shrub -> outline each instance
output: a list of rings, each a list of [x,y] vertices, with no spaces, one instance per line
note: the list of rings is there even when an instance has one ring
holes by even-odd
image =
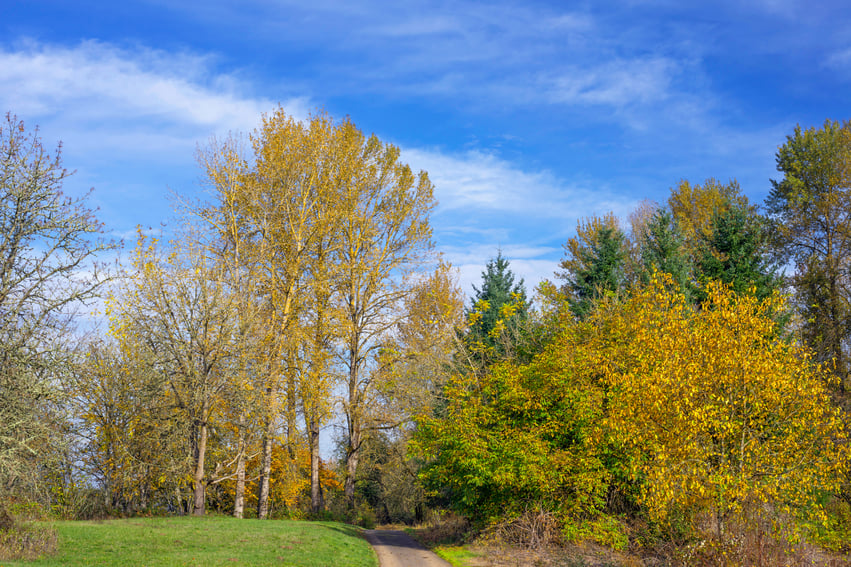
[[[0,505],[0,560],[31,560],[52,554],[56,551],[57,539],[56,533],[51,525],[39,522],[27,521],[21,521],[15,518],[4,506]]]

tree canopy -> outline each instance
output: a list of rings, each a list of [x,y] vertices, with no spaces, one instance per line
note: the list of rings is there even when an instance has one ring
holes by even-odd
[[[808,341],[816,351],[818,361],[834,363],[843,388],[847,388],[851,364],[848,353],[851,327],[851,283],[848,276],[851,259],[851,123],[827,120],[821,128],[796,128],[776,153],[777,168],[783,175],[782,179],[772,181],[772,188],[766,203],[771,220],[775,249],[780,261],[793,261],[796,271],[793,281],[804,316],[804,331]]]
[[[13,115],[7,113],[0,125],[0,489],[42,490],[45,471],[44,464],[61,453],[65,426],[61,382],[73,365],[70,348],[76,321],[74,316],[80,307],[96,298],[104,281],[102,266],[96,262],[99,254],[116,246],[101,237],[102,227],[89,207],[86,197],[68,197],[62,193],[63,184],[71,174],[62,165],[61,145],[51,154],[43,145],[37,129],[29,129]]]

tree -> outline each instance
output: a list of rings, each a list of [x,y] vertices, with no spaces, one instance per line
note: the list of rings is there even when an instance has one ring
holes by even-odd
[[[191,452],[186,432],[190,426],[183,415],[176,415],[153,358],[145,345],[134,342],[135,337],[125,334],[119,342],[93,342],[88,347],[84,362],[76,373],[74,384],[74,409],[79,420],[78,433],[83,441],[80,460],[89,479],[97,482],[103,493],[106,511],[124,514],[140,513],[159,506],[183,511],[183,498],[171,498],[181,494],[187,470],[192,466],[186,459]]]
[[[310,290],[302,324],[309,330],[306,339],[293,360],[298,369],[298,390],[301,401],[310,455],[310,478],[311,512],[317,514],[325,507],[321,483],[321,462],[319,442],[320,431],[331,415],[333,400],[333,389],[340,379],[333,366],[334,344],[339,338],[339,311],[334,303],[334,287],[332,283],[335,267],[329,255],[334,245],[334,234],[330,232],[320,235],[317,242],[316,261],[311,274],[315,281]]]
[[[64,441],[59,407],[61,392],[59,381],[71,367],[69,343],[73,336],[75,310],[96,297],[105,278],[96,256],[116,245],[101,239],[102,227],[86,204],[86,197],[67,197],[62,194],[63,183],[72,174],[62,167],[61,143],[52,156],[43,146],[37,129],[28,132],[22,121],[7,113],[0,127],[0,486],[7,491],[36,490],[42,466]]]
[[[794,262],[796,273],[792,280],[804,313],[804,337],[815,350],[817,361],[833,363],[843,391],[847,388],[851,367],[848,351],[851,326],[851,281],[848,276],[851,265],[851,122],[842,123],[828,120],[821,128],[796,128],[776,154],[777,168],[785,176],[780,181],[772,180],[772,188],[766,203],[771,220],[775,246],[780,260]]]
[[[530,507],[540,507],[567,525],[595,515],[604,507],[610,476],[602,461],[603,456],[592,430],[603,418],[604,391],[595,382],[583,352],[586,328],[566,314],[562,314],[558,336],[529,362],[524,364],[514,360],[499,362],[488,367],[480,374],[458,373],[453,375],[443,391],[444,404],[438,412],[421,416],[412,441],[412,451],[425,462],[420,477],[429,493],[479,525],[485,525],[518,515]]]
[[[410,420],[416,416],[431,410],[443,386],[454,368],[453,362],[461,345],[461,334],[464,322],[464,304],[463,293],[457,283],[453,268],[448,264],[441,262],[432,273],[418,282],[403,300],[403,315],[397,322],[391,338],[380,356],[380,366],[382,370],[381,384],[383,404],[388,411],[397,415],[400,423]]]
[[[488,261],[486,268],[481,275],[482,280],[481,288],[473,287],[475,293],[471,300],[471,306],[467,313],[470,322],[468,335],[466,339],[468,354],[479,359],[478,364],[485,364],[490,360],[507,356],[512,353],[521,327],[528,318],[529,305],[523,279],[515,284],[515,276],[509,267],[509,263],[499,251],[497,257]]]
[[[243,241],[244,220],[240,215],[239,199],[248,174],[247,164],[244,158],[244,138],[231,136],[221,142],[213,138],[206,150],[199,149],[195,158],[206,174],[205,181],[219,200],[216,206],[200,211],[200,215],[208,224],[216,238],[216,245],[208,251],[216,258],[231,289],[236,295],[237,318],[230,394],[228,408],[232,414],[230,422],[235,425],[236,451],[233,516],[240,518],[244,515],[247,452],[252,434],[251,420],[262,413],[256,410],[262,403],[264,389],[260,387],[258,374],[265,365],[264,355],[267,351],[267,337],[264,331],[268,313],[266,298],[260,290],[257,264],[249,260],[254,247]]]
[[[701,248],[696,268],[700,277],[707,281],[716,280],[723,282],[738,294],[752,294],[761,300],[769,297],[780,287],[780,279],[776,274],[776,267],[769,257],[767,237],[764,227],[763,219],[744,207],[733,205],[715,214],[712,223],[712,232]],[[698,296],[705,298],[705,293],[699,293]]]
[[[642,280],[645,285],[656,271],[667,273],[684,294],[690,294],[692,271],[691,261],[686,252],[683,238],[680,232],[678,224],[671,213],[663,209],[659,209],[645,226],[641,240]]]
[[[628,255],[628,244],[625,236],[618,226],[617,220],[611,213],[604,217],[591,219],[585,222],[579,222],[577,226],[577,236],[570,239],[565,246],[566,256],[560,264],[564,271],[558,276],[566,280],[564,290],[571,310],[578,318],[584,318],[589,314],[598,299],[608,294],[617,294],[627,286],[626,262]]]
[[[607,329],[602,344],[590,351],[609,393],[608,436],[646,457],[633,460],[632,477],[641,483],[641,502],[651,519],[664,523],[680,517],[696,527],[701,519],[708,520],[722,540],[734,524],[756,529],[763,520],[782,518],[819,518],[820,495],[836,490],[848,458],[846,435],[838,410],[832,406],[820,369],[813,365],[809,350],[778,337],[773,315],[784,308],[778,294],[761,300],[751,295],[739,295],[720,282],[709,282],[704,308],[691,307],[681,295],[667,290],[662,276],[610,314],[597,314],[596,328]]]
[[[416,288],[416,279],[430,257],[431,243],[430,213],[434,206],[433,187],[425,171],[415,176],[408,165],[399,161],[399,148],[383,143],[374,135],[367,137],[346,119],[338,126],[339,142],[335,147],[332,163],[336,164],[334,180],[339,192],[339,238],[336,256],[342,340],[340,357],[345,373],[345,395],[342,405],[346,420],[345,478],[344,490],[349,508],[354,506],[354,491],[361,446],[370,429],[396,426],[396,422],[380,415],[379,366],[380,353],[391,340],[391,332],[404,315],[403,302]]]
[[[190,427],[186,434],[192,454],[193,510],[196,515],[204,515],[206,486],[211,480],[207,465],[208,440],[211,427],[222,407],[222,396],[232,382],[225,362],[232,354],[232,340],[236,333],[236,298],[222,276],[221,269],[205,256],[204,251],[192,245],[193,238],[187,239],[187,249],[176,248],[164,258],[157,242],[140,235],[134,260],[134,270],[126,281],[122,296],[112,301],[112,334],[120,343],[130,341],[132,346],[147,349],[167,391],[174,413],[181,416]]]
[[[415,453],[427,462],[420,475],[430,492],[478,523],[491,523],[522,512],[531,504],[550,514],[565,534],[581,534],[585,523],[606,527],[617,538],[617,524],[607,523],[604,516],[621,513],[620,500],[658,526],[678,525],[699,531],[708,525],[724,541],[738,529],[759,530],[761,525],[820,521],[824,496],[836,491],[849,458],[846,433],[839,410],[832,406],[821,370],[813,364],[807,348],[779,338],[773,314],[783,307],[778,294],[761,301],[752,295],[739,295],[716,280],[707,286],[708,300],[701,308],[686,300],[667,275],[660,275],[624,299],[603,298],[584,321],[563,312],[554,339],[526,365],[512,361],[491,365],[483,375],[456,374],[445,388],[443,411],[421,417],[414,438]]]
[[[714,215],[733,205],[750,209],[747,197],[743,195],[737,181],[732,180],[725,185],[712,178],[705,180],[703,185],[689,183],[687,180],[682,180],[676,188],[672,188],[668,201],[668,206],[683,237],[687,254],[695,261],[699,257],[702,243],[711,237]]]
[[[261,327],[265,332],[256,353],[262,353],[254,367],[257,378],[257,388],[265,394],[261,410],[265,426],[262,443],[261,476],[258,488],[258,517],[268,517],[269,496],[273,446],[279,421],[283,417],[285,421],[289,453],[293,455],[297,423],[299,364],[296,358],[311,333],[305,314],[315,293],[314,286],[328,286],[329,282],[316,277],[322,264],[328,261],[334,251],[326,249],[319,261],[319,244],[338,231],[337,220],[341,205],[340,191],[355,174],[341,154],[343,129],[336,126],[331,118],[324,114],[314,115],[304,124],[279,109],[264,118],[261,125],[250,138],[254,156],[253,162],[246,161],[234,143],[214,144],[198,157],[216,197],[215,205],[200,212],[226,243],[222,253],[242,265],[256,283],[256,293],[264,307]],[[357,159],[353,153],[345,158]]]
[[[239,252],[241,262],[249,268],[265,307],[266,353],[262,388],[266,393],[266,419],[258,509],[260,518],[266,516],[276,421],[284,419],[289,452],[293,456],[300,404],[312,449],[313,506],[318,506],[318,432],[331,404],[329,398],[337,374],[334,361],[343,369],[345,389],[342,404],[347,423],[347,464],[346,497],[352,503],[359,450],[365,430],[386,422],[376,412],[378,358],[402,312],[400,305],[411,292],[414,273],[421,268],[430,248],[429,213],[434,204],[432,186],[424,172],[414,176],[409,167],[399,162],[399,148],[380,142],[376,136],[367,137],[348,120],[337,122],[320,113],[301,124],[278,108],[251,137],[254,161],[244,159],[233,145],[214,147],[200,158],[217,197],[217,204],[201,212],[221,236],[225,256]]]

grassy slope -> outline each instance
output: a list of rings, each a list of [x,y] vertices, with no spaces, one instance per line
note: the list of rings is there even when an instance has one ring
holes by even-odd
[[[185,518],[140,518],[99,522],[56,522],[59,538],[59,555],[32,562],[1,562],[0,566],[7,567],[32,565],[150,567],[161,566],[280,565],[313,567],[325,567],[329,565],[375,567],[378,562],[369,544],[361,537],[357,527],[329,522],[263,521],[217,517]]]

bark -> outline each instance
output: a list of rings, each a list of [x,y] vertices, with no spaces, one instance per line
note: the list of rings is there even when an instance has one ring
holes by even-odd
[[[354,508],[354,492],[356,475],[359,461],[361,438],[361,428],[358,420],[350,418],[349,429],[349,442],[346,455],[346,476],[344,486],[344,492],[347,506],[350,510]]]
[[[175,487],[175,497],[176,509],[179,516],[185,515],[182,495],[179,482]]]
[[[349,339],[348,368],[348,407],[347,411],[348,441],[345,458],[346,472],[344,487],[344,494],[348,510],[354,510],[354,496],[355,480],[359,461],[362,429],[360,414],[361,410],[360,403],[361,393],[358,388],[360,366],[359,362],[360,356],[360,329],[357,324],[357,318],[352,316],[353,332]],[[356,297],[354,291],[351,296]]]
[[[244,423],[244,416],[241,415],[239,421],[238,450],[236,468],[236,480],[234,504],[234,510],[233,515],[237,518],[243,518],[244,512],[245,474],[245,439],[246,435]]]
[[[294,372],[290,371],[287,378],[287,444],[287,449],[289,456],[291,462],[295,460],[296,428],[297,411],[296,410],[297,401],[296,396],[296,385]]]
[[[322,511],[324,507],[320,479],[319,432],[319,427],[318,420],[313,417],[308,420],[308,440],[310,451],[310,474],[311,496],[311,512],[316,514]]]
[[[261,476],[258,488],[258,507],[257,509],[258,519],[267,519],[269,510],[269,496],[270,480],[272,457],[272,424],[268,423],[262,442],[262,465]]]
[[[208,428],[206,421],[202,420],[198,427],[199,429],[198,441],[196,446],[195,463],[195,469],[193,477],[194,488],[193,509],[193,514],[197,516],[203,516],[205,511],[205,486],[204,482],[205,466],[205,456],[207,440]],[[201,412],[206,413],[206,407],[204,407]]]

